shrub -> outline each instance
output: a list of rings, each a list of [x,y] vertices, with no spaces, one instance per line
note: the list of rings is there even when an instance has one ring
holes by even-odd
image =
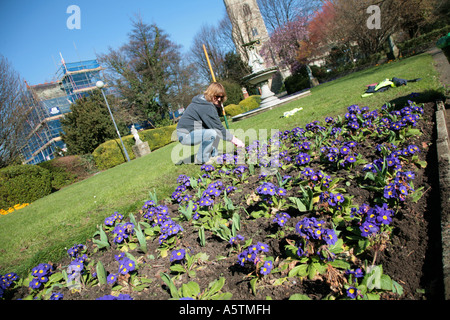
[[[4,168],[0,170],[0,209],[7,209],[19,203],[30,203],[38,199],[48,195],[52,192],[52,176],[49,170],[38,166],[30,165],[15,165]]]
[[[228,105],[224,108],[225,110],[226,115],[229,117],[233,117],[237,115],[242,113],[243,107],[239,105],[233,104],[229,104],[231,105]]]
[[[123,163],[126,162],[126,157],[124,153],[119,139],[113,139],[105,142],[96,148],[93,153],[94,160],[98,169],[103,170],[108,169]],[[171,138],[173,131],[177,129],[175,124],[170,126],[141,131],[139,133],[141,140],[148,143],[151,150],[155,150],[168,144],[172,141]],[[131,148],[135,143],[133,135],[123,136],[122,139],[123,143],[131,160],[136,158]]]
[[[126,157],[123,152],[121,144],[119,140],[115,139],[116,140],[110,140],[103,143],[96,148],[93,153],[94,160],[97,167],[101,170],[109,169],[126,161]],[[127,136],[122,138],[130,159],[135,159],[133,151],[132,153],[131,143],[128,143],[131,137]]]
[[[56,191],[67,185],[68,185],[74,182],[74,175],[68,172],[65,168],[55,165],[58,158],[52,160],[43,162],[38,164],[38,166],[49,170],[51,175],[52,191]]]
[[[258,108],[261,102],[261,98],[260,95],[253,95],[243,100],[239,103],[245,110],[245,111],[249,111]]]
[[[307,72],[306,73],[306,68],[302,68],[300,71],[292,75],[287,77],[284,82],[285,87],[288,94],[292,94],[307,88],[310,87],[310,84]]]
[[[227,94],[227,100],[225,104],[226,105],[233,104],[237,104],[244,98],[243,96],[242,89],[239,83],[228,80],[225,80],[221,82],[225,89]]]
[[[241,101],[240,101],[238,105],[234,104],[231,104],[225,107],[225,111],[227,116],[232,117],[245,112],[258,108],[260,104],[261,100],[260,96],[258,95],[252,95],[245,99]]]
[[[90,153],[98,146],[102,143],[108,140],[116,137],[116,132],[111,122],[111,118],[103,97],[99,90],[95,90],[90,96],[78,99],[71,106],[71,112],[66,114],[62,120],[61,118],[62,132],[61,136],[67,147],[67,153],[73,155],[78,155]],[[120,132],[127,132],[127,128],[119,117],[116,122]],[[112,104],[110,99],[114,97],[109,97],[110,104]]]

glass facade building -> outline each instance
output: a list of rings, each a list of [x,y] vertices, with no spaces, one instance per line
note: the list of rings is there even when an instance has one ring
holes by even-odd
[[[71,112],[71,105],[78,99],[91,93],[96,87],[96,83],[100,78],[101,67],[96,60],[90,60],[71,63],[66,63],[62,59],[62,64],[57,72],[57,81],[31,86],[27,85],[30,104],[29,112],[24,129],[21,152],[23,163],[28,164],[35,164],[53,159],[61,150],[65,150],[66,146],[61,138],[62,128],[60,120],[68,113]]]

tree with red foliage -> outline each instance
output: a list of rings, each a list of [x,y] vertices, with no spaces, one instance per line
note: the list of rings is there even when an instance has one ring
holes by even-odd
[[[308,39],[308,35],[307,18],[299,16],[294,21],[288,22],[284,25],[274,30],[270,37],[270,41],[263,47],[261,54],[267,59],[273,54],[276,55],[280,63],[280,67],[285,68],[285,67],[289,68],[292,73],[295,73],[302,65],[298,59],[298,52],[303,42]]]
[[[304,44],[304,49],[303,54],[299,56],[300,59],[304,59],[309,57],[312,55],[319,55],[323,53],[324,47],[329,41],[330,36],[330,32],[333,32],[333,27],[336,14],[335,8],[331,1],[325,1],[321,9],[316,12],[315,13],[309,23],[308,26],[309,41]]]

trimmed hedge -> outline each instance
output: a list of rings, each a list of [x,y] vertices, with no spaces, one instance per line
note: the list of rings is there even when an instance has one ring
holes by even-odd
[[[113,139],[115,140],[110,140],[103,143],[94,150],[93,157],[97,168],[101,170],[105,170],[123,163],[127,161],[119,139]],[[152,151],[162,147],[172,142],[172,134],[176,129],[176,124],[173,125],[154,129],[144,130],[139,132],[140,139],[144,142],[148,142],[149,146]],[[123,136],[122,139],[130,159],[135,159],[135,156],[132,150],[132,146],[136,144],[133,135]]]
[[[261,100],[260,95],[252,95],[245,99],[241,101],[240,101],[238,105],[234,104],[231,104],[225,107],[225,112],[227,116],[232,117],[233,117],[242,113],[255,109],[259,107]]]
[[[436,44],[437,41],[443,36],[447,35],[450,31],[450,26],[446,26],[442,28],[434,30],[430,32],[414,38],[397,44],[397,45],[401,52],[403,57],[404,56],[408,55],[414,52],[420,51]]]
[[[4,168],[0,170],[0,209],[7,209],[17,204],[26,203],[31,203],[36,200],[52,193],[52,175],[50,171],[39,166],[31,165],[15,165]]]

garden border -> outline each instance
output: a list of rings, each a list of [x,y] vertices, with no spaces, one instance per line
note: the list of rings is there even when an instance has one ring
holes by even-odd
[[[441,227],[442,249],[442,260],[443,274],[444,296],[445,300],[450,300],[450,217],[449,213],[450,195],[450,188],[448,187],[450,184],[450,157],[449,136],[446,121],[446,112],[444,103],[441,101],[437,101],[436,105],[437,107],[436,116],[437,138],[436,142],[437,146],[437,150],[439,173],[440,194],[441,210]]]
[[[439,182],[440,192],[440,206],[441,210],[440,214],[441,224],[442,266],[444,297],[445,300],[450,300],[450,151],[449,132],[447,128],[447,122],[450,116],[446,111],[444,102],[439,99],[436,103],[436,123],[437,137],[436,141],[438,165]],[[433,58],[435,68],[439,75],[440,82],[445,86],[450,80],[450,63],[442,50],[436,47],[432,47],[427,51]]]

